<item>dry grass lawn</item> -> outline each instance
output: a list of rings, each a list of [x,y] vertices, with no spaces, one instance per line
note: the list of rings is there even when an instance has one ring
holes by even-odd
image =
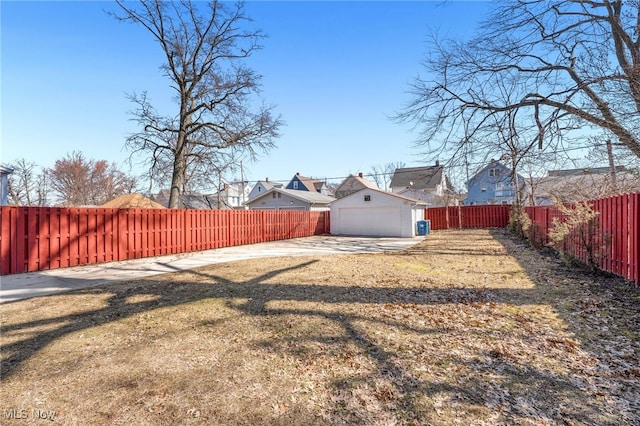
[[[0,305],[2,334],[1,424],[43,424],[43,415],[59,424],[200,425],[306,425],[321,424],[414,425],[640,425],[640,291],[616,278],[594,276],[567,267],[552,256],[529,249],[502,230],[435,231],[414,248],[398,253],[296,257],[250,260]]]

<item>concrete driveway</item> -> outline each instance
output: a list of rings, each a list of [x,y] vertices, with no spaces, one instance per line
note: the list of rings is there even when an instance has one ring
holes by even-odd
[[[386,252],[391,251],[401,251],[419,243],[425,237],[403,238],[385,238],[330,236],[314,236],[308,237],[210,250],[116,262],[10,275],[0,276],[0,303],[41,296],[113,282],[146,277],[171,272],[184,271],[212,264],[255,258],[270,257]]]

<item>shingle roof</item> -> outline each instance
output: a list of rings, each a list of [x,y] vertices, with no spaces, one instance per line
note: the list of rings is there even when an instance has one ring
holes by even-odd
[[[405,188],[426,189],[435,190],[438,184],[441,184],[443,180],[443,166],[436,166],[419,167],[405,168],[400,168],[396,169],[392,178],[390,185],[391,188]]]
[[[327,204],[335,200],[335,198],[330,196],[325,195],[317,192],[311,191],[305,191],[293,190],[281,188],[276,188],[275,191],[281,192],[295,198],[307,201],[313,204]]]
[[[325,195],[314,191],[306,191],[296,190],[281,188],[273,188],[269,190],[251,200],[250,203],[252,203],[259,199],[269,195],[274,192],[278,192],[289,196],[293,198],[301,200],[307,202],[311,204],[328,204],[336,199],[330,196]]]
[[[598,171],[595,173],[571,173],[567,171],[567,173],[558,174],[554,174],[550,172],[548,177],[541,178],[536,184],[534,190],[534,196],[538,199],[550,199],[554,197],[564,202],[572,202],[589,199],[595,199],[605,197],[617,193],[626,193],[635,192],[640,190],[640,178],[626,171],[618,171],[616,174],[616,188],[614,191],[611,174]]]
[[[350,194],[364,188],[378,189],[376,185],[363,177],[359,175],[353,175],[351,174],[341,182],[336,189],[335,192],[336,197],[339,198]]]
[[[319,191],[324,183],[324,181],[311,178],[303,176],[298,173],[296,173],[295,177],[306,187],[308,191]]]
[[[382,194],[414,203],[420,205],[426,205],[425,201],[397,194],[398,193],[388,192],[384,191],[377,188],[364,188],[359,190],[340,199],[341,200],[347,198],[364,191],[370,191]]]
[[[269,181],[259,181],[258,183],[262,184],[262,186],[266,189],[264,190],[268,190],[275,187],[278,188],[282,187],[284,185],[281,183],[276,183]]]

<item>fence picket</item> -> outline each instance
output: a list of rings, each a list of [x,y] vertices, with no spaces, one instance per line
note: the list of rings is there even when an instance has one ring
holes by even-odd
[[[327,233],[329,226],[329,212],[254,211],[114,209],[100,208],[54,208],[1,206],[0,211],[0,275],[68,267],[72,266],[202,250]]]

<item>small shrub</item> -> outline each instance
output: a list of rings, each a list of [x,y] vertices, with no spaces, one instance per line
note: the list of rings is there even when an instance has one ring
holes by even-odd
[[[513,205],[510,211],[508,227],[509,231],[516,235],[521,239],[527,239],[529,229],[531,228],[532,222],[525,210],[523,206]]]
[[[529,228],[527,235],[527,238],[532,246],[538,249],[541,249],[545,247],[544,240],[544,235],[541,226],[538,224],[532,224]]]
[[[559,203],[555,204],[563,214],[563,219],[554,218],[552,222],[553,226],[549,231],[549,237],[553,247],[571,261],[579,261],[585,264],[593,271],[599,271],[600,259],[603,251],[608,244],[605,237],[598,234],[599,227],[598,218],[600,213],[594,210],[589,202],[583,201],[568,206]],[[573,247],[575,251],[570,251],[569,247]],[[579,252],[585,253],[580,257]]]

